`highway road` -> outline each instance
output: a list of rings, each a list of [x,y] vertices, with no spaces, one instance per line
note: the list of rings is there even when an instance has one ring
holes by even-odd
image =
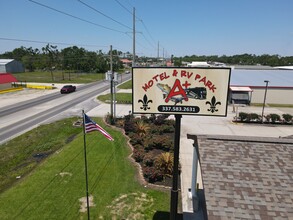
[[[62,94],[58,91],[51,94],[42,96],[34,99],[3,107],[0,107],[0,144],[2,144],[13,138],[30,130],[41,124],[49,123],[64,118],[74,116],[81,116],[82,109],[86,112],[98,106],[100,104],[95,101],[96,96],[110,89],[110,83],[107,81],[100,81],[95,83],[85,84],[77,87],[77,91],[69,94]],[[132,76],[128,74],[122,76],[121,82],[128,81]]]

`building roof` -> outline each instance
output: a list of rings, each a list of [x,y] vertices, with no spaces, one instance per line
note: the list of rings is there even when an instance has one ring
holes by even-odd
[[[6,65],[6,64],[11,62],[15,59],[0,59],[0,65]]]
[[[238,87],[230,86],[230,90],[232,91],[247,92],[252,92],[253,90],[249,87]]]
[[[265,87],[265,85],[264,80],[268,80],[269,82],[268,86],[270,87],[274,86],[275,87],[293,87],[293,70],[252,70],[236,69],[232,69],[231,72],[230,86],[261,86]]]
[[[293,173],[293,141],[292,137],[286,138],[273,138],[222,136],[197,136],[193,135],[191,139],[197,140],[197,148],[201,169],[204,193],[206,211],[205,213],[209,220],[234,219],[293,219]]]
[[[0,73],[0,84],[4,84],[14,82],[18,82],[18,81],[12,74],[8,73]]]
[[[119,60],[123,63],[128,63],[126,64],[132,63],[132,61],[128,59],[121,59]]]

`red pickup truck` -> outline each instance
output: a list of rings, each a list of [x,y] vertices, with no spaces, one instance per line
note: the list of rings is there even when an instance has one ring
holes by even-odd
[[[61,94],[75,92],[76,90],[76,86],[70,85],[66,85],[62,87],[60,91]]]

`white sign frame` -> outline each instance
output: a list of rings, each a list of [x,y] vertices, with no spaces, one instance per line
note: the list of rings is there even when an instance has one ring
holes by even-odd
[[[231,68],[224,68],[204,67],[202,68],[192,67],[132,67],[132,90],[133,88],[132,98],[133,102],[132,107],[132,112],[135,114],[171,114],[194,115],[227,117],[228,96],[231,72]]]

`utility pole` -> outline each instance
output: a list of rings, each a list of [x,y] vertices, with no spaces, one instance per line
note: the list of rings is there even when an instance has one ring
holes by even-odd
[[[268,86],[269,81],[268,80],[264,80],[264,81],[266,84],[264,98],[262,112],[261,120],[263,124],[264,111],[266,99],[267,92]]]
[[[113,80],[114,76],[113,67],[113,58],[112,49],[112,45],[110,45],[110,67],[111,77],[110,84],[111,100],[111,116],[110,114],[111,119],[109,120],[111,120],[111,124],[113,124],[114,119],[113,112],[113,98],[114,100],[113,95]]]
[[[136,57],[135,52],[135,42],[136,38],[135,40],[136,35],[135,22],[135,6],[133,9],[133,56],[132,67],[136,66],[135,65],[135,55]]]
[[[157,59],[159,59],[159,40],[158,42],[157,55]]]

